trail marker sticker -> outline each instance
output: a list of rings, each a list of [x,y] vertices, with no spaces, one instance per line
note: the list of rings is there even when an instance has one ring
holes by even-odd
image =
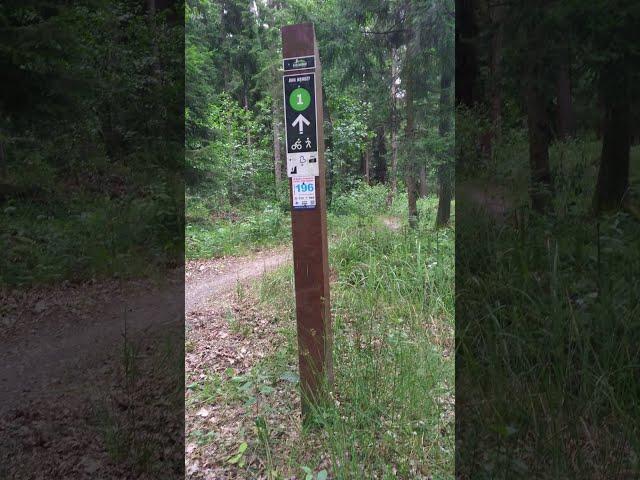
[[[307,177],[292,177],[292,189],[293,209],[311,209],[316,207],[316,192],[315,177],[311,176]]]
[[[315,68],[315,60],[314,56],[306,56],[304,57],[298,57],[283,59],[283,70],[287,71],[308,68]]]
[[[287,161],[287,173],[289,177],[304,176],[319,176],[317,137],[317,121],[315,97],[315,72],[306,74],[288,75],[283,76],[286,129]]]

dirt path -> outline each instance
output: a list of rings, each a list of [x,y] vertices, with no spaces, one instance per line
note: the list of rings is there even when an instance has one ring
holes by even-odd
[[[180,323],[182,304],[175,296],[176,286],[160,287],[141,282],[126,282],[122,285],[111,281],[100,284],[33,290],[16,297],[9,294],[3,297],[3,305],[9,305],[9,313],[4,316],[0,331],[0,412],[30,400],[72,391],[93,374],[92,369],[105,367],[109,358],[121,351],[125,327],[131,339],[148,334],[150,330],[161,330]]]
[[[129,478],[127,462],[116,461],[106,448],[101,422],[105,421],[121,438],[136,439],[147,446],[150,462],[160,462],[169,470],[181,460],[163,454],[168,444],[181,436],[181,417],[172,416],[163,403],[175,387],[170,375],[177,369],[176,352],[182,352],[183,273],[181,269],[167,272],[158,283],[150,280],[101,281],[0,292],[0,439],[0,478],[76,478],[80,479]],[[123,359],[125,329],[130,362],[140,374],[126,381]],[[132,448],[126,452],[134,458],[139,450]],[[136,418],[135,426],[129,419]]]
[[[202,306],[208,299],[215,297],[234,288],[237,283],[255,278],[291,260],[291,248],[287,247],[262,251],[248,257],[233,257],[220,259],[191,261],[187,263],[185,277],[185,309],[186,315]]]
[[[281,306],[260,304],[256,290],[250,288],[240,289],[241,295],[236,290],[237,283],[254,281],[265,273],[291,261],[291,246],[287,246],[278,249],[261,252],[250,257],[195,261],[187,263],[185,301],[186,319],[185,378],[187,386],[185,416],[185,434],[186,477],[191,480],[237,480],[246,477],[237,469],[228,463],[228,458],[236,452],[240,443],[250,437],[247,433],[253,429],[257,409],[270,427],[270,434],[279,439],[272,447],[275,455],[284,455],[295,448],[300,439],[299,396],[295,383],[289,377],[296,376],[297,364],[289,371],[288,380],[279,379],[268,383],[268,394],[254,388],[251,394],[257,399],[256,404],[248,406],[227,392],[230,387],[223,387],[232,377],[238,380],[246,376],[265,358],[275,356],[275,352],[287,344],[283,331],[290,318],[282,315]],[[381,228],[397,231],[402,227],[401,219],[390,216],[380,217]],[[262,461],[253,453],[247,453],[247,462],[257,466]],[[216,389],[215,400],[210,399],[211,389]],[[215,437],[207,437],[207,432],[215,432]],[[254,478],[266,478],[257,474]]]
[[[386,217],[381,217],[382,224],[393,231],[399,231],[402,226],[401,220],[399,218],[395,217],[391,217],[385,216]]]

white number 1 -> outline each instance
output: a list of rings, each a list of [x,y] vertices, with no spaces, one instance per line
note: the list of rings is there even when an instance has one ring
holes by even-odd
[[[298,100],[297,104],[300,105],[304,104],[303,103],[302,99],[302,95],[301,94],[297,94]]]

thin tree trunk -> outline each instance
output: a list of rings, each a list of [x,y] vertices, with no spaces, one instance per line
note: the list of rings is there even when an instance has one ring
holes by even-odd
[[[7,167],[8,163],[6,154],[5,145],[2,134],[0,132],[0,179],[4,181],[7,176],[7,172],[8,168]]]
[[[451,49],[445,46],[441,50],[440,54],[441,72],[439,110],[439,133],[441,137],[445,138],[450,134],[451,130],[452,101],[451,86],[453,74],[453,65],[450,65]],[[442,159],[438,169],[439,198],[436,222],[437,228],[449,224],[450,218],[452,191],[450,169],[450,162],[448,158],[451,152],[446,152],[447,158]]]
[[[414,112],[413,87],[413,82],[411,78],[411,72],[407,76],[405,97],[406,101],[406,115],[405,138],[405,143],[407,151],[407,157],[405,176],[405,181],[407,189],[408,205],[408,219],[410,228],[416,228],[419,220],[417,206],[417,190],[415,166],[415,162],[411,153],[413,147],[414,133],[414,123],[415,119]]]
[[[391,160],[391,172],[390,176],[391,182],[389,193],[387,199],[387,205],[390,206],[393,202],[393,200],[397,193],[397,176],[398,154],[398,136],[397,101],[397,85],[396,81],[399,74],[399,56],[395,45],[391,50],[392,61],[391,84],[391,147],[392,151]]]
[[[630,138],[631,134],[629,87],[626,75],[614,66],[608,66],[603,73],[601,88],[601,95],[604,107],[602,150],[596,189],[593,202],[594,210],[597,213],[604,211],[619,209],[622,205],[629,186]]]
[[[456,53],[455,57],[456,65],[455,71],[456,79],[456,105],[463,105],[472,108],[476,100],[476,80],[478,73],[478,66],[477,53],[475,48],[477,31],[475,0],[461,0],[456,2],[455,17],[456,32],[455,35],[455,48]]]
[[[565,139],[573,136],[575,127],[572,102],[571,81],[569,67],[569,57],[567,52],[561,60],[559,68],[557,84],[558,123],[558,138]]]
[[[534,72],[529,74],[527,85],[527,112],[529,147],[529,157],[531,181],[530,190],[530,195],[533,210],[541,213],[549,210],[551,206],[552,192],[552,182],[549,163],[549,120],[546,105],[546,96],[542,93],[538,75],[537,77]]]
[[[537,24],[528,34],[529,38],[525,85],[526,94],[530,173],[530,197],[533,210],[540,213],[548,212],[552,206],[553,188],[549,162],[550,125],[548,110],[548,96],[543,73],[546,66],[542,58],[544,49],[547,48],[543,29]]]
[[[370,146],[367,146],[366,150],[365,151],[365,178],[367,185],[371,185],[370,167],[371,161],[371,151]]]
[[[244,108],[245,112],[248,112],[249,108],[248,102],[247,87],[246,83],[244,89],[243,98]],[[249,150],[251,150],[252,145],[252,141],[251,132],[249,127],[247,127],[247,145]]]
[[[275,104],[274,103],[273,112],[273,118],[272,122],[273,126],[273,138],[274,160],[274,164],[275,182],[277,186],[280,183],[282,178],[282,165],[280,143],[280,114]]]
[[[374,148],[373,152],[374,164],[374,179],[379,183],[386,183],[387,175],[386,153],[387,154],[386,148],[384,126],[380,125],[376,130],[376,136],[374,139]]]
[[[423,198],[427,196],[427,188],[426,171],[426,167],[424,164],[420,166],[419,173],[419,195],[422,199]]]
[[[494,31],[491,42],[491,63],[490,67],[491,71],[491,118],[492,122],[493,138],[499,138],[501,129],[502,111],[502,90],[501,86],[503,45],[503,28],[504,6],[499,4],[490,8],[491,21],[494,27]],[[490,145],[491,151],[493,145]]]
[[[441,163],[438,167],[439,199],[437,214],[436,225],[439,227],[447,225],[450,221],[452,192],[451,185],[452,179],[450,178],[449,165],[448,163]]]
[[[407,187],[408,203],[408,214],[409,226],[412,228],[416,228],[419,220],[417,206],[417,191],[416,178],[414,172],[407,170],[405,177],[405,182]]]

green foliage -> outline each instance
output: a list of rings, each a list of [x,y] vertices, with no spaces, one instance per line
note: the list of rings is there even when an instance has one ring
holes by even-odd
[[[358,217],[365,218],[382,213],[386,210],[386,200],[388,193],[388,189],[382,185],[370,186],[361,182],[358,188],[333,198],[330,210],[330,212],[339,215],[352,215]]]
[[[360,159],[374,135],[369,128],[371,113],[371,103],[359,99],[355,92],[348,91],[340,91],[334,88],[328,88],[328,105],[332,112],[331,137],[331,147],[327,152],[328,166],[331,170],[333,181],[331,188],[334,193],[347,191],[357,185],[362,177]],[[359,162],[353,162],[355,158]]]
[[[472,219],[465,217],[465,226],[457,231],[463,245],[478,245],[473,249],[458,251],[457,274],[458,307],[464,315],[465,334],[459,338],[459,353],[463,369],[458,376],[461,391],[478,401],[465,413],[478,421],[473,430],[481,434],[468,436],[466,455],[483,452],[488,475],[504,478],[522,474],[522,468],[536,478],[549,478],[547,466],[529,459],[547,457],[552,464],[553,477],[576,475],[585,477],[596,471],[618,472],[635,467],[622,448],[612,453],[607,446],[613,441],[635,445],[637,440],[638,414],[636,405],[637,385],[627,366],[638,362],[637,349],[631,346],[638,341],[638,327],[631,319],[638,306],[638,283],[632,272],[639,270],[640,258],[634,240],[640,232],[637,222],[625,213],[591,222],[576,213],[559,219],[531,216],[525,229],[497,228],[477,213]],[[575,442],[588,441],[584,435],[599,437],[602,441],[587,448],[574,448]],[[542,410],[553,409],[556,416],[537,421]],[[536,391],[537,402],[532,403],[526,392]],[[474,380],[489,376],[491,386]],[[565,463],[566,458],[576,458],[575,463]],[[573,199],[583,202],[582,194]]]
[[[123,277],[137,276],[164,265],[168,256],[174,257],[182,255],[182,246],[176,246],[175,231],[184,227],[172,223],[180,206],[169,197],[164,204],[154,199],[140,199],[116,202],[108,199],[96,199],[89,196],[84,198],[78,197],[65,204],[44,206],[38,202],[26,203],[8,202],[0,214],[0,247],[4,253],[0,260],[0,283],[22,285],[36,283],[49,283],[66,279],[79,280],[116,274]]]
[[[216,103],[209,106],[206,121],[207,128],[215,134],[213,140],[204,147],[188,151],[186,160],[188,171],[187,176],[200,184],[199,189],[205,192],[215,194],[220,205],[230,204],[235,205],[260,198],[273,198],[274,190],[268,138],[261,124],[256,121],[252,111],[241,108],[227,93],[223,93],[218,96]],[[247,140],[252,138],[252,144]]]
[[[245,253],[250,250],[261,247],[275,246],[290,239],[290,219],[288,214],[268,203],[263,204],[262,209],[255,207],[249,211],[243,211],[231,210],[227,212],[220,212],[212,206],[211,199],[205,200],[199,197],[188,197],[186,214],[187,222],[185,234],[186,258],[209,258],[228,255]]]
[[[181,59],[184,35],[181,25],[181,3],[150,17],[142,6],[126,1],[100,1],[54,4],[39,2],[4,2],[0,7],[0,18],[6,37],[0,50],[3,77],[0,98],[0,149],[3,153],[0,168],[0,247],[5,253],[0,261],[0,283],[23,284],[65,280],[79,281],[106,275],[139,275],[180,262],[183,256],[182,223],[183,186],[182,87],[184,79]]]
[[[188,0],[186,12],[186,39],[187,85],[186,106],[187,181],[194,195],[215,195],[221,212],[232,206],[245,208],[256,199],[276,200],[284,207],[288,206],[288,195],[275,181],[274,150],[279,150],[284,162],[280,62],[280,26],[309,21],[314,23],[323,69],[323,85],[325,122],[324,127],[328,176],[327,201],[357,188],[363,178],[363,158],[372,158],[374,132],[381,131],[383,140],[389,145],[394,130],[399,138],[399,164],[414,167],[416,176],[420,165],[426,165],[430,182],[438,165],[451,162],[452,134],[440,135],[434,118],[446,117],[452,124],[453,112],[447,107],[440,112],[439,91],[440,61],[446,57],[451,63],[454,53],[446,49],[453,37],[452,25],[446,14],[451,2],[374,3],[333,0],[326,2],[290,2],[282,6],[270,3],[255,5],[247,0],[237,0],[221,3],[208,0]],[[407,76],[410,72],[418,81],[411,83],[416,137],[403,140],[401,133],[406,116]],[[390,151],[378,154],[372,169],[374,180],[381,180],[385,169],[389,171]],[[392,47],[398,53],[396,78],[392,79]],[[370,32],[398,29],[412,34],[374,34]],[[391,96],[391,83],[398,85],[395,101]]]
[[[528,9],[512,11],[504,25],[521,31],[515,39],[508,37],[504,69],[532,61],[522,54],[528,38],[521,22],[545,23],[544,81],[549,88],[549,115],[558,114],[552,99],[559,67],[564,61],[575,75],[572,82],[578,133],[571,138],[555,138],[553,117],[548,132],[552,140],[548,150],[553,191],[552,212],[542,216],[529,211],[529,133],[523,118],[522,85],[505,83],[501,91],[504,106],[501,130],[492,130],[488,98],[472,111],[460,110],[457,119],[456,144],[464,169],[459,170],[466,182],[477,180],[489,193],[501,185],[507,192],[505,202],[508,218],[496,218],[467,202],[460,205],[468,210],[457,231],[459,246],[456,263],[458,324],[463,326],[457,339],[459,363],[457,381],[468,424],[462,432],[465,448],[459,462],[461,475],[482,471],[478,478],[584,478],[618,474],[637,467],[626,451],[637,448],[638,412],[632,400],[637,394],[636,381],[627,368],[639,360],[629,342],[637,342],[638,328],[631,319],[638,308],[638,280],[637,219],[626,213],[593,218],[591,210],[602,147],[594,132],[594,118],[600,117],[593,95],[600,69],[618,55],[602,51],[593,38],[617,24],[626,29],[618,9],[609,16],[603,11],[588,20],[599,24],[592,30],[584,29],[586,17],[566,14],[564,9],[599,10],[603,3],[568,3],[543,10],[546,18],[532,17]],[[633,199],[640,177],[640,148],[631,147],[629,196]],[[571,68],[576,59],[559,57],[566,47],[591,50],[580,61],[580,70]],[[478,144],[491,132],[489,152]],[[557,28],[558,22],[576,22],[575,29]],[[615,441],[620,447],[613,453],[606,446]],[[619,56],[629,54],[621,44]],[[583,44],[572,36],[578,33]]]

